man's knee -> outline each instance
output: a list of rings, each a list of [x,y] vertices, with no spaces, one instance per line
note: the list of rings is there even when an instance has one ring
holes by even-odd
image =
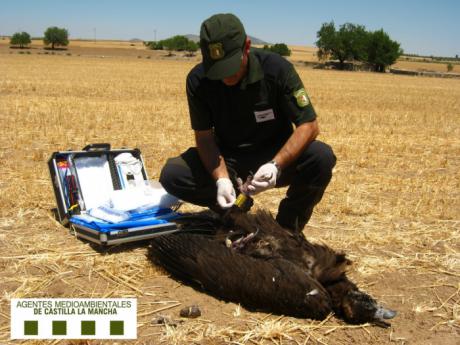
[[[205,169],[195,148],[190,148],[179,156],[168,159],[161,171],[159,181],[167,192],[185,201],[204,206],[214,202],[216,192],[215,191],[216,188],[210,175]]]
[[[306,154],[306,158],[304,163],[300,164],[301,172],[303,169],[303,173],[308,175],[309,179],[315,180],[315,185],[327,185],[332,177],[332,171],[336,163],[336,157],[331,147],[323,142],[317,141],[313,141],[307,150]]]
[[[326,144],[321,142],[317,142],[319,147],[315,150],[315,157],[316,163],[321,174],[328,175],[330,180],[332,175],[332,171],[336,163],[336,157],[331,147]]]
[[[177,161],[180,157],[175,157],[167,160],[166,164],[163,167],[160,174],[159,181],[167,192],[174,195],[176,191],[179,179],[184,174],[180,172],[181,166]]]

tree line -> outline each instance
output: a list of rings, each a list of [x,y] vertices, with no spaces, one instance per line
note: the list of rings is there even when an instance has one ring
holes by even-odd
[[[404,53],[404,57],[405,56],[409,58],[419,58],[424,59],[421,61],[428,62],[432,61],[441,62],[450,61],[455,62],[460,61],[460,58],[458,54],[455,55],[455,57],[440,56],[426,55],[412,54],[408,53]]]
[[[180,35],[177,35],[170,38],[158,41],[144,41],[144,45],[149,48],[155,50],[181,51],[186,51],[190,53],[195,53],[199,48],[199,44],[191,40],[184,36]],[[265,45],[262,49],[277,53],[283,56],[289,56],[291,52],[285,43],[278,43],[273,45]]]
[[[264,45],[262,49],[265,50],[275,53],[276,53],[282,56],[289,56],[291,55],[291,51],[285,43],[275,43],[277,44],[269,45]]]
[[[345,61],[360,61],[372,65],[374,70],[380,72],[384,72],[386,67],[396,62],[403,52],[398,42],[391,40],[388,34],[382,30],[370,31],[366,30],[364,26],[350,23],[344,23],[337,30],[333,21],[328,23],[323,23],[320,29],[317,33],[317,39],[316,44],[318,51],[317,55],[320,60],[338,60],[341,67],[343,68]],[[199,49],[199,45],[195,42],[182,35],[177,35],[167,39],[158,41],[145,41],[144,45],[149,48],[154,50],[185,51],[192,55]],[[51,50],[58,46],[66,46],[69,44],[67,28],[48,27],[44,34],[43,42],[47,46],[51,45]],[[17,32],[11,38],[10,45],[22,48],[27,47],[31,42],[31,36],[26,32]],[[277,53],[283,56],[290,56],[291,52],[285,43],[278,43],[273,45],[265,45],[262,49]]]
[[[382,29],[374,31],[367,31],[364,26],[350,23],[344,23],[337,30],[333,21],[328,23],[323,23],[317,34],[316,46],[318,47],[318,58],[321,60],[327,60],[331,59],[339,61],[341,67],[343,68],[345,61],[360,61],[372,65],[374,70],[378,72],[385,72],[386,67],[396,62],[403,52],[398,42],[392,40],[386,32]]]
[[[68,31],[64,28],[53,27],[49,27],[44,33],[43,41],[46,46],[51,45],[51,49],[55,49],[55,47],[60,46],[66,46],[69,44],[68,35]],[[22,49],[26,47],[31,43],[31,36],[26,32],[17,32],[12,35],[10,41],[10,45],[18,47]]]
[[[195,53],[199,47],[197,43],[191,40],[184,36],[180,35],[177,35],[170,38],[158,41],[144,41],[144,45],[149,48],[155,50],[166,50],[170,52],[173,51],[186,51],[190,54]]]

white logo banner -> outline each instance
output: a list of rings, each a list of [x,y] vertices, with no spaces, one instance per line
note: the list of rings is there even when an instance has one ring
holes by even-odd
[[[87,298],[64,299],[58,298],[11,299],[11,339],[137,339],[137,298]]]

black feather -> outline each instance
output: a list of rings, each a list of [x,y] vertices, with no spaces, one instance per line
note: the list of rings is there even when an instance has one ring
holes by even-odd
[[[323,319],[332,311],[350,323],[374,321],[372,311],[377,310],[377,304],[370,296],[358,290],[355,284],[348,280],[345,271],[350,262],[343,253],[337,253],[327,246],[311,243],[301,234],[294,234],[279,225],[268,212],[260,211],[253,215],[238,213],[230,213],[225,220],[185,217],[180,221],[181,231],[176,233],[153,238],[148,255],[152,261],[163,267],[175,277],[220,298],[238,303],[252,309],[264,310],[275,313],[317,319]]]

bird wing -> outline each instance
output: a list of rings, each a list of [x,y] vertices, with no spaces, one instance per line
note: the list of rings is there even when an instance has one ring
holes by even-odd
[[[181,280],[198,286],[217,297],[232,301],[254,309],[260,309],[282,314],[319,319],[325,318],[331,311],[330,297],[323,287],[298,266],[282,258],[275,258],[268,260],[257,259],[237,252],[226,247],[221,241],[197,234],[185,233],[177,233],[152,239],[149,255],[152,260],[163,267],[174,276]]]

